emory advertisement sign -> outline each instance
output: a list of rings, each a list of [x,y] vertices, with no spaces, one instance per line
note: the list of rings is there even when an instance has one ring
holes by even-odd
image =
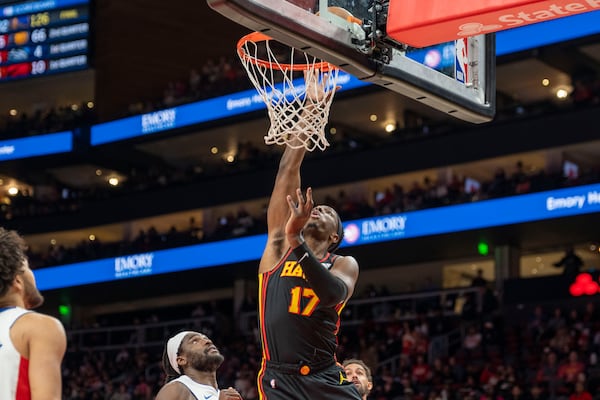
[[[415,47],[423,47],[476,35],[520,27],[536,23],[583,13],[600,10],[600,0],[556,0],[552,1],[528,0],[456,0],[452,1],[442,0],[429,0],[425,2],[420,0],[391,0],[389,6],[387,29],[387,34],[394,39],[402,43]]]

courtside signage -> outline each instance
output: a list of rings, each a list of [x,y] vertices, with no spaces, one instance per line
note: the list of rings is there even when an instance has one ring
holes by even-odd
[[[390,1],[386,30],[389,36],[402,43],[415,47],[423,47],[455,40],[466,37],[516,28],[537,23],[600,10],[600,0],[554,0],[550,1],[530,0],[456,0],[452,1],[442,0],[429,0],[425,2],[418,0],[394,0]]]
[[[259,259],[266,242],[266,235],[258,235],[249,237],[183,247],[111,258],[41,269],[37,269],[35,273],[37,284],[40,290],[46,290],[90,284],[188,270],[222,265]]]
[[[424,210],[352,221],[344,225],[345,238],[342,245],[361,245],[402,238],[411,238],[505,225],[528,222],[600,212],[600,184],[530,194]]]
[[[345,237],[342,246],[346,247],[439,234],[520,223],[600,212],[600,184],[590,185],[465,204],[350,221],[344,224]],[[35,270],[38,287],[42,290],[46,290],[132,278],[258,260],[266,242],[266,234],[248,237],[118,257]]]
[[[73,136],[71,131],[42,135],[38,135],[33,137],[21,138],[0,141],[0,162],[2,161],[47,155],[73,151]]]
[[[498,32],[496,35],[496,55],[500,56],[516,52],[560,42],[596,34],[600,33],[600,11],[596,11],[591,13],[582,14],[571,17],[562,18],[546,22]]]
[[[266,108],[262,98],[257,94],[256,89],[252,89],[228,95],[189,104],[95,125],[91,127],[90,141],[93,146],[155,133],[167,131],[173,129],[230,117]],[[341,87],[340,91],[348,90],[368,85],[369,84],[341,71],[338,76],[338,83]],[[297,86],[302,84],[302,77],[293,83]],[[278,88],[284,87],[280,84]]]

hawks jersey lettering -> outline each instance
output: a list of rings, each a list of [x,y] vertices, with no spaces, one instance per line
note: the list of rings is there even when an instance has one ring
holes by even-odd
[[[259,274],[259,321],[263,345],[264,359],[272,361],[295,364],[300,361],[315,362],[326,360],[333,360],[337,344],[337,334],[339,327],[339,316],[344,304],[339,304],[334,307],[321,307],[318,298],[304,277],[301,265],[297,263],[297,259],[289,249],[278,265],[272,270],[266,273]],[[324,268],[330,269],[338,255],[327,253],[324,259],[320,260]]]
[[[28,371],[29,361],[21,356],[14,346],[10,336],[10,330],[16,320],[24,314],[30,311],[17,307],[0,308],[0,400],[29,400],[31,396],[29,382]]]
[[[168,384],[174,384],[171,382],[179,382],[187,387],[197,400],[218,400],[219,396],[219,391],[213,387],[208,385],[198,383],[193,380],[189,377],[185,375],[181,375],[181,376],[173,380]]]

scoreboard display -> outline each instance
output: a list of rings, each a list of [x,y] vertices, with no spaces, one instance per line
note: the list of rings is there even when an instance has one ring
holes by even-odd
[[[0,82],[69,71],[84,69],[88,67],[88,57],[90,30],[89,17],[90,5],[88,0],[37,0],[33,1],[22,1],[0,6]]]

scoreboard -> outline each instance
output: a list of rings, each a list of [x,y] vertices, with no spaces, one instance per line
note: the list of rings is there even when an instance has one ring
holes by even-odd
[[[15,79],[20,79],[49,74],[84,69],[88,67],[88,57],[90,30],[89,17],[90,7],[89,0],[32,0],[18,2],[0,7],[0,82]]]

